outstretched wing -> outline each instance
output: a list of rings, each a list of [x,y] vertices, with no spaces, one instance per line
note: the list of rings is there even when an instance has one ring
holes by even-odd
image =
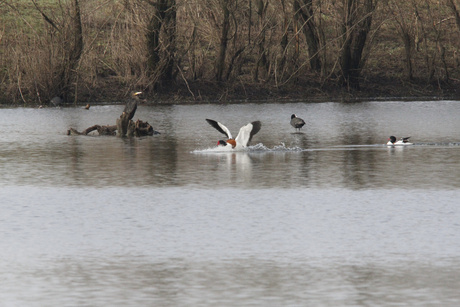
[[[238,146],[246,147],[251,140],[254,135],[260,131],[261,127],[261,122],[259,121],[255,121],[253,122],[248,124],[240,128],[240,130],[235,140]]]
[[[232,139],[232,136],[230,130],[224,125],[219,122],[210,119],[206,119],[207,122],[213,127],[221,133],[226,135],[228,139]]]

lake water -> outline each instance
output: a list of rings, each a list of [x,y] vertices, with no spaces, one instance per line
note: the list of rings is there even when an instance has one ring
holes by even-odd
[[[81,108],[44,109],[16,108],[0,109],[0,306],[402,306],[458,306],[460,302],[460,129],[460,102],[451,101],[329,103],[262,103],[214,105],[160,106],[140,105],[134,118],[147,121],[162,134],[149,137],[126,139],[102,136],[67,136],[70,126],[80,131],[95,124],[113,124],[123,110],[123,105],[93,106],[88,110]],[[213,146],[224,137],[206,122],[205,117],[221,121],[235,134],[242,125],[260,119],[262,128],[245,152],[218,152]],[[390,135],[411,137],[414,146],[388,147],[383,145]],[[288,124],[293,112],[307,122],[299,134]]]

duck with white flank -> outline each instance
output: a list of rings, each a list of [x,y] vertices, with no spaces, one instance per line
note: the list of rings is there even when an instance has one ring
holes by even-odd
[[[221,140],[218,141],[217,145],[232,149],[239,150],[245,148],[251,140],[254,135],[260,131],[261,127],[261,121],[256,121],[252,122],[240,128],[238,135],[233,139],[231,132],[226,126],[219,122],[209,119],[205,119],[209,124],[221,133],[227,136],[227,141]]]
[[[388,143],[386,144],[390,146],[399,145],[413,145],[413,143],[409,143],[409,141],[408,141],[410,137],[404,137],[397,141],[395,136],[390,136],[388,139]]]
[[[305,121],[301,118],[297,117],[296,114],[292,114],[291,117],[290,123],[296,130],[296,132],[298,128],[299,132],[301,128],[305,125]]]

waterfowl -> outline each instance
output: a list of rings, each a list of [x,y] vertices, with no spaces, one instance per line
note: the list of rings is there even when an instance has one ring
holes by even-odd
[[[228,140],[219,140],[216,146],[221,146],[237,150],[245,148],[251,140],[254,135],[260,131],[261,127],[261,121],[255,121],[251,122],[240,128],[238,135],[233,139],[231,132],[226,126],[219,122],[209,119],[205,119],[209,124],[221,133],[227,136]]]
[[[297,130],[298,128],[299,132],[301,128],[305,125],[305,121],[301,118],[297,117],[296,114],[292,114],[291,117],[290,124]]]
[[[63,100],[60,96],[56,96],[54,97],[50,100],[50,103],[55,107],[59,107],[63,104]]]
[[[144,93],[139,91],[137,92],[132,92],[131,97],[131,101],[135,102],[136,104],[140,104],[138,103],[142,102],[141,95]]]
[[[128,116],[127,120],[131,120],[133,117],[137,109],[138,104],[140,100],[140,99],[139,95],[143,93],[141,92],[133,92],[131,96],[131,98],[126,104],[124,109],[123,114],[125,113],[129,115]]]
[[[388,143],[386,144],[392,146],[395,145],[411,145],[414,143],[409,143],[409,141],[408,141],[410,137],[402,137],[400,140],[396,141],[396,137],[395,136],[390,136],[388,139]]]

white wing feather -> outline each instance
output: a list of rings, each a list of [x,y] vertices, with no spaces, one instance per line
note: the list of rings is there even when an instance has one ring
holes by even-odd
[[[211,119],[206,119],[207,122],[213,127],[221,133],[226,135],[229,139],[232,139],[232,136],[230,131],[226,126],[221,123]]]
[[[251,132],[253,128],[253,125],[250,123],[240,128],[239,132],[235,140],[237,145],[237,147],[246,147],[249,141]]]
[[[230,131],[226,126],[219,122],[217,122],[220,128],[225,131],[229,139],[232,139],[232,136]]]

